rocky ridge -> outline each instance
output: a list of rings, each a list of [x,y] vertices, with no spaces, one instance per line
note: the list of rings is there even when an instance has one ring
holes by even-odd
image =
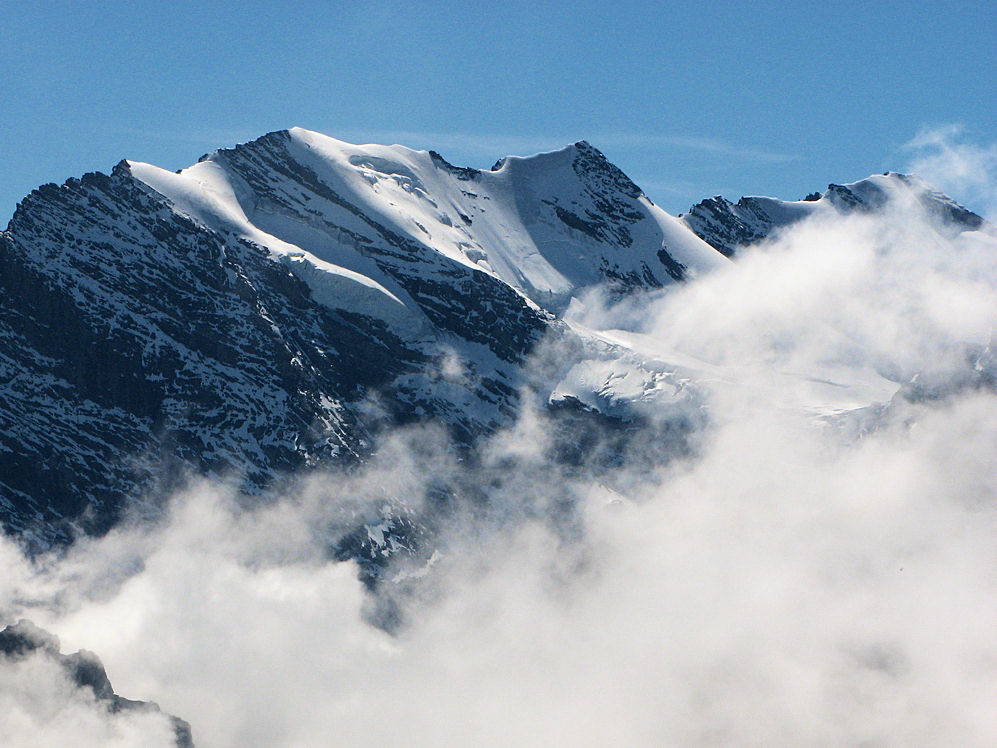
[[[117,714],[142,712],[160,713],[160,707],[154,703],[127,699],[115,693],[100,660],[94,653],[84,650],[68,655],[61,653],[58,638],[26,620],[21,620],[0,630],[0,668],[32,658],[41,658],[55,663],[73,687],[91,692],[93,709],[104,711],[112,719]],[[190,724],[177,717],[165,715],[171,724],[177,748],[194,748]]]

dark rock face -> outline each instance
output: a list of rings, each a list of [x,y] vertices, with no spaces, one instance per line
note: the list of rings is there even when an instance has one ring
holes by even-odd
[[[661,249],[658,253],[659,259],[664,266],[668,275],[677,281],[684,280],[687,268],[681,263],[672,258],[665,249]]]
[[[480,172],[476,169],[456,166],[447,161],[442,155],[435,151],[429,151],[429,155],[436,164],[463,181],[471,181],[476,180]]]
[[[726,256],[734,256],[738,247],[751,244],[768,236],[776,223],[756,198],[743,197],[735,204],[720,195],[704,200],[693,207],[683,218],[697,235]]]
[[[585,141],[574,143],[575,155],[570,166],[584,186],[582,197],[593,207],[583,207],[577,204],[567,206],[559,204],[556,199],[550,202],[558,219],[566,225],[598,241],[612,246],[629,247],[634,243],[630,228],[645,217],[633,202],[644,194],[633,182],[598,150]]]
[[[3,519],[10,529],[31,533],[44,526],[58,534],[61,517],[80,517],[88,506],[98,510],[85,520],[89,529],[101,530],[117,519],[117,504],[135,483],[169,475],[171,462],[188,464],[205,473],[246,470],[250,484],[262,485],[270,475],[328,456],[357,456],[365,450],[366,433],[349,409],[330,410],[321,403],[344,401],[420,362],[419,354],[404,347],[381,322],[335,312],[312,301],[304,284],[250,243],[221,237],[170,210],[120,168],[112,176],[94,175],[38,190],[23,201],[0,242],[0,475]]]
[[[641,219],[643,215],[632,202],[644,194],[625,174],[614,165],[598,150],[585,141],[580,141],[575,144],[578,156],[573,160],[572,168],[586,186],[586,194],[596,207],[596,211],[587,214],[588,220],[579,219],[597,239],[627,247],[632,245],[633,240],[628,227]]]
[[[84,650],[68,655],[60,654],[59,639],[25,619],[0,630],[0,657],[8,661],[17,661],[37,654],[52,659],[63,669],[70,681],[78,687],[91,689],[95,698],[112,714],[130,710],[160,712],[159,706],[154,703],[132,700],[115,694],[101,662],[94,653]],[[180,748],[194,748],[190,725],[180,718],[167,715],[173,726],[176,744]]]

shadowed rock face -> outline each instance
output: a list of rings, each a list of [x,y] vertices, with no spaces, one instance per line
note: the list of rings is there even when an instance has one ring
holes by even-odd
[[[727,256],[733,256],[739,247],[749,245],[765,238],[772,232],[777,223],[764,211],[764,204],[755,198],[743,197],[735,204],[720,195],[702,201],[691,208],[683,218],[696,234]]]
[[[326,455],[355,456],[363,451],[367,435],[349,410],[324,409],[322,401],[341,401],[362,388],[376,386],[419,359],[380,324],[329,310],[311,301],[303,284],[249,243],[220,237],[169,210],[119,168],[111,177],[96,175],[36,191],[22,203],[0,243],[0,341],[2,514],[8,528],[58,537],[62,517],[84,517],[86,528],[100,531],[115,521],[121,499],[137,485],[169,484],[171,469],[183,463],[203,472],[246,471],[249,486],[260,486],[276,471],[291,470]]]
[[[147,498],[168,492],[181,468],[209,474],[245,474],[244,490],[261,491],[275,476],[330,460],[353,461],[370,449],[370,433],[349,404],[383,388],[390,421],[403,422],[425,412],[449,411],[449,402],[420,385],[431,350],[400,339],[383,321],[317,304],[305,284],[253,243],[212,231],[175,212],[120,167],[110,176],[96,175],[37,190],[23,201],[0,242],[0,516],[7,529],[36,538],[40,546],[68,536],[67,520],[81,520],[86,530],[100,532],[115,522],[126,497],[140,492]],[[466,330],[466,340],[487,344],[504,360],[514,361],[525,354],[546,325],[542,317],[508,288],[481,273],[434,279],[412,272],[408,286],[441,327]],[[515,389],[494,376],[482,378],[478,396],[494,411],[481,420],[453,412],[450,422],[458,434],[482,431],[515,398]]]
[[[25,619],[0,630],[0,666],[5,662],[16,662],[32,656],[39,656],[51,659],[61,667],[70,681],[78,688],[91,690],[96,701],[111,714],[130,710],[160,712],[158,704],[128,699],[115,694],[101,662],[94,653],[84,650],[68,655],[60,654],[59,639]],[[177,747],[182,748],[194,748],[190,724],[177,717],[166,715],[172,723]]]

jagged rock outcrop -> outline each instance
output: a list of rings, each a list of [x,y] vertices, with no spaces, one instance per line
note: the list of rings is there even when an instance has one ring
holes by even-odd
[[[155,703],[127,699],[115,693],[99,658],[94,653],[84,650],[68,655],[60,653],[59,639],[27,620],[23,619],[0,630],[0,667],[32,657],[46,658],[56,663],[76,688],[90,690],[99,708],[103,708],[110,715],[126,712],[142,711],[159,713],[161,708]],[[165,715],[172,725],[176,745],[180,748],[194,748],[190,724],[175,716]]]

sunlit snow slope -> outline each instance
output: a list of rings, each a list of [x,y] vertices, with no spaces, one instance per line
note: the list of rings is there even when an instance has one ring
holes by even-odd
[[[132,174],[167,198],[179,210],[214,229],[236,233],[267,248],[299,274],[328,304],[396,320],[399,308],[420,317],[420,308],[396,277],[400,263],[371,245],[404,243],[425,262],[444,273],[456,266],[479,270],[504,282],[543,308],[558,313],[577,290],[609,280],[632,286],[655,287],[718,267],[725,260],[677,220],[652,204],[634,184],[586,142],[529,157],[507,157],[490,172],[454,167],[437,154],[399,146],[353,145],[295,127],[233,150],[215,152],[197,164],[176,174],[145,164],[128,162]]]

